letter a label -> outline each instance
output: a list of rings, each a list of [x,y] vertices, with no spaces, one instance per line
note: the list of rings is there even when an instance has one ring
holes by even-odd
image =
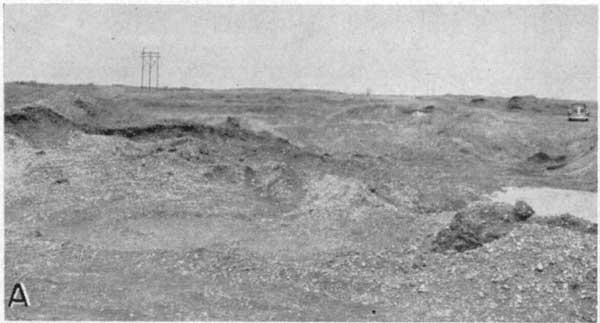
[[[26,290],[25,291],[25,286],[21,283],[17,283],[14,287],[7,307],[12,308],[13,304],[16,303],[22,303],[25,307],[29,307],[29,302]]]

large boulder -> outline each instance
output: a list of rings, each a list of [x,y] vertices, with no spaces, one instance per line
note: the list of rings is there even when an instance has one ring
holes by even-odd
[[[525,220],[534,214],[530,206],[520,200],[514,207],[509,204],[503,203],[478,203],[470,206],[458,212],[454,217],[448,228],[441,230],[437,235],[434,241],[434,251],[442,251],[452,249],[460,252],[482,246],[484,244],[502,237],[510,232],[515,226],[517,222]]]
[[[535,213],[533,209],[528,204],[523,201],[520,200],[515,203],[515,206],[512,211],[517,220],[523,221],[528,219],[530,217]]]

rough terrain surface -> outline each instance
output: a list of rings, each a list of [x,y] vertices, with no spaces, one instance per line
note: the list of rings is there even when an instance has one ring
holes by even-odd
[[[567,123],[566,111],[571,102],[530,97],[508,98],[456,96],[420,97],[398,96],[365,96],[323,91],[248,89],[220,91],[184,89],[163,89],[152,92],[121,86],[71,86],[28,83],[5,84],[4,136],[5,168],[5,294],[8,299],[16,281],[25,284],[32,306],[5,308],[7,320],[117,320],[472,321],[597,321],[597,225],[560,211],[548,213],[526,203],[493,203],[488,196],[504,187],[543,187],[597,192],[597,103],[587,102],[593,115],[589,123]]]

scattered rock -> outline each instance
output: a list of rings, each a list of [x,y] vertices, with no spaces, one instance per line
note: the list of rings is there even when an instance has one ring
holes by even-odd
[[[541,272],[544,270],[544,266],[540,263],[538,263],[535,268],[536,271]]]
[[[54,181],[54,184],[62,184],[69,183],[69,180],[65,178],[60,178],[62,179],[58,179]]]

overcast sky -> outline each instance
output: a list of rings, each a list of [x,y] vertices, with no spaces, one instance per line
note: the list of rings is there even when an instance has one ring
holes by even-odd
[[[437,93],[500,95],[532,94],[547,97],[596,100],[597,64],[597,8],[592,6],[235,6],[127,5],[27,5],[14,4],[5,6],[4,80],[33,80],[56,83],[139,84],[141,63],[139,55],[143,47],[161,50],[161,85],[212,88],[258,87],[315,88],[357,92],[370,88],[374,93],[407,94]]]

